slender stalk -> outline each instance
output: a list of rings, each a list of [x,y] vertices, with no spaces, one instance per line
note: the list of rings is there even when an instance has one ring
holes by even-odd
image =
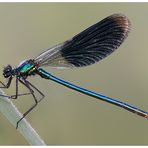
[[[14,104],[12,103],[11,99],[9,99],[6,97],[0,96],[0,111],[8,120],[14,127],[15,128],[16,128],[16,124],[18,120],[22,117],[22,115],[18,110]],[[22,135],[27,141],[30,145],[47,145],[44,142],[37,133],[31,126],[27,121],[26,119],[23,119],[19,125],[17,130],[15,131],[19,131]],[[1,89],[0,91],[0,95],[5,95],[3,91]]]

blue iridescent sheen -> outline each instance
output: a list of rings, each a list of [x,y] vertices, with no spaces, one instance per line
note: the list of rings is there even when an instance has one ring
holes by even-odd
[[[18,96],[27,95],[31,94],[34,100],[35,104],[27,110],[19,120],[18,120],[16,128],[17,128],[19,123],[44,97],[44,94],[35,86],[27,80],[28,76],[37,75],[41,76],[42,78],[51,80],[67,87],[74,90],[92,97],[112,104],[125,109],[126,110],[137,114],[147,119],[148,119],[148,113],[140,109],[128,104],[109,97],[103,95],[99,93],[92,91],[86,89],[73,84],[56,77],[47,72],[40,67],[48,66],[62,69],[65,68],[78,68],[91,65],[105,58],[112,53],[121,45],[128,35],[130,30],[131,26],[129,19],[125,15],[119,14],[114,14],[91,26],[78,34],[71,39],[59,44],[52,47],[48,49],[33,59],[27,60],[22,61],[15,69],[11,65],[7,65],[3,70],[3,75],[7,80],[6,84],[0,81],[2,88],[9,88],[13,78],[16,78],[16,90],[15,95],[5,96],[15,100]],[[18,90],[18,84],[19,82],[26,87],[30,91],[27,93],[19,94]],[[37,98],[35,91],[39,93],[41,97]]]
[[[130,112],[137,113],[139,115],[141,115],[147,118],[148,116],[148,112],[146,112],[140,109],[135,107],[123,102],[119,101],[116,99],[111,98],[103,95],[99,93],[97,93],[93,91],[88,90],[81,87],[77,86],[73,84],[63,80],[57,77],[56,77],[49,73],[44,70],[45,69],[40,68],[38,69],[40,73],[40,75],[44,78],[49,79],[61,84],[67,87],[75,90],[88,95],[96,98],[97,99],[107,102],[111,103],[124,108],[127,110],[132,111]]]
[[[24,61],[23,63],[19,64],[18,69],[17,67],[17,71],[19,71],[21,73],[25,73],[30,70],[34,67],[33,63],[27,62],[29,61]]]

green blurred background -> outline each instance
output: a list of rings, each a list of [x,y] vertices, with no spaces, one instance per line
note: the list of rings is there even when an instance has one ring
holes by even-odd
[[[49,47],[66,40],[93,24],[99,21],[105,17],[115,13],[122,13],[129,17],[132,24],[132,29],[130,35],[121,47],[117,51],[107,58],[98,63],[88,67],[76,70],[58,70],[50,68],[45,68],[51,73],[63,79],[88,89],[100,92],[107,96],[114,97],[148,111],[148,36],[148,3],[0,3],[0,71],[0,80],[3,80],[2,71],[3,67],[8,64],[15,66],[21,61],[25,59],[33,58],[41,52]],[[96,100],[90,97],[68,89],[53,82],[48,81],[36,76],[28,79],[39,88],[46,96],[44,100],[26,117],[31,124],[48,145],[148,145],[148,121],[143,118],[102,101]],[[7,120],[1,113],[0,115],[0,145],[29,145],[26,141]],[[33,99],[31,97],[22,97],[14,102],[21,112],[25,112],[31,105]],[[10,95],[16,90],[12,87],[5,92]],[[21,93],[27,90],[21,86]]]

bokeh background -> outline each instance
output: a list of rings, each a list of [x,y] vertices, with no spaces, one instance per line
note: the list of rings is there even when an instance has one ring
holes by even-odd
[[[52,46],[68,39],[80,32],[91,25],[99,21],[105,17],[115,13],[123,13],[130,19],[132,26],[131,32],[126,40],[119,49],[107,58],[94,65],[76,70],[58,70],[50,68],[45,68],[51,73],[63,79],[88,89],[96,91],[108,96],[113,97],[148,111],[148,20],[147,16],[148,12],[148,3],[0,3],[0,76],[0,80],[3,80],[2,71],[5,65],[10,64],[16,67],[22,60],[36,57],[41,52]],[[39,88],[47,96],[26,118],[48,145],[148,145],[148,121],[143,118],[112,105],[92,98],[83,94],[70,90],[53,82],[42,79],[37,76],[28,79]],[[0,114],[0,145],[28,145],[27,141],[21,136],[2,114]],[[22,97],[14,102],[22,113],[26,111],[32,104],[32,98],[31,97]],[[10,95],[15,91],[13,83],[11,88],[5,92]],[[25,93],[26,89],[20,85],[20,91]]]

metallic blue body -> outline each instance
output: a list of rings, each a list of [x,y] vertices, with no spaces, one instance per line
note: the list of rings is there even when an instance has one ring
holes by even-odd
[[[27,72],[33,69],[34,65],[33,64],[28,62],[27,60],[26,62],[22,63],[17,69],[21,74],[22,72],[22,74]]]
[[[27,80],[27,76],[39,75],[43,78],[51,80],[63,85],[69,88],[103,101],[110,103],[117,106],[125,109],[138,115],[148,119],[148,113],[140,109],[125,103],[109,97],[103,95],[80,87],[65,81],[54,76],[39,67],[47,66],[59,68],[76,68],[91,65],[105,58],[115,51],[123,42],[127,37],[131,27],[131,24],[129,20],[125,15],[119,14],[114,14],[109,16],[93,25],[76,35],[72,38],[64,42],[49,48],[43,52],[33,59],[25,60],[20,63],[15,69],[11,65],[7,65],[3,70],[3,75],[7,80],[6,84],[0,81],[1,86],[0,88],[9,88],[12,80],[14,77],[16,80],[16,90],[15,95],[5,96],[16,100],[18,96],[27,95],[31,94],[35,103],[29,108],[17,122],[17,128],[20,121],[44,98],[44,94],[35,86]],[[18,85],[19,83],[23,84],[29,91],[29,93],[20,94],[18,90],[19,89]],[[40,98],[36,98],[35,92],[38,92],[40,94]]]
[[[56,82],[61,84],[67,87],[75,90],[90,96],[95,97],[93,98],[99,99],[103,101],[110,102],[108,103],[115,104],[117,106],[119,106],[126,109],[127,110],[147,118],[148,116],[148,112],[146,112],[142,110],[130,105],[125,103],[109,97],[103,95],[99,93],[94,92],[80,87],[68,82],[54,76],[44,70],[45,69],[39,68],[38,70],[40,74],[40,76],[44,78],[49,79]]]

